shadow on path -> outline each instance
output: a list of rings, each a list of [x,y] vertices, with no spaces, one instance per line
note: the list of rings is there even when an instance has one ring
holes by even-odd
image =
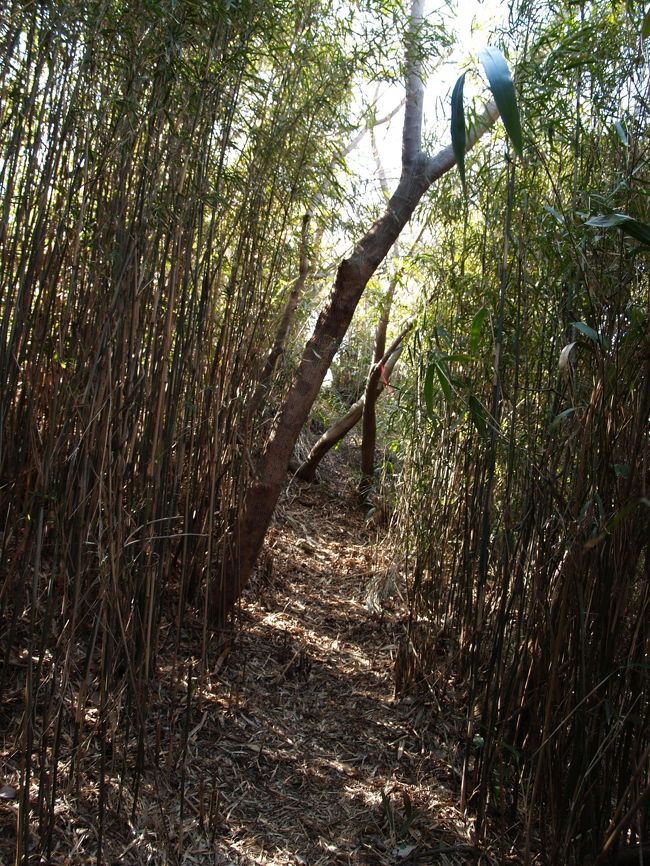
[[[444,741],[444,730],[429,728],[421,719],[434,717],[433,709],[394,700],[392,669],[399,627],[397,608],[387,609],[381,618],[369,613],[365,604],[366,586],[373,572],[374,542],[359,513],[347,510],[322,487],[299,488],[292,503],[285,505],[268,541],[274,569],[243,607],[243,630],[221,676],[230,689],[230,707],[205,721],[192,744],[186,778],[209,778],[215,789],[200,796],[216,802],[205,834],[223,863],[308,864],[477,863],[478,852],[469,843],[469,829],[456,811],[457,781],[449,762],[449,743]],[[194,856],[201,857],[201,841],[195,837]],[[195,801],[194,808],[199,815],[206,808]]]
[[[453,692],[453,683],[440,683],[438,698],[395,701],[393,694],[393,663],[405,613],[391,600],[380,615],[369,613],[364,601],[382,548],[354,505],[323,484],[315,487],[292,485],[269,534],[265,563],[241,608],[241,626],[230,644],[217,637],[207,676],[198,684],[197,623],[185,623],[183,657],[173,657],[173,623],[161,624],[161,645],[140,754],[144,775],[137,775],[138,742],[130,728],[107,722],[104,731],[91,709],[79,721],[79,738],[74,740],[74,688],[62,694],[68,716],[61,727],[57,790],[52,789],[52,824],[39,826],[38,776],[32,779],[30,864],[45,864],[38,851],[51,850],[47,865],[184,866],[324,866],[328,864],[476,864],[480,853],[470,844],[471,828],[457,811],[458,774],[452,763],[458,746],[457,729],[443,695]],[[17,778],[21,757],[20,718],[11,705],[4,708],[1,778]],[[12,863],[18,817],[18,801],[0,799],[0,866]],[[48,749],[56,728],[52,723],[47,730],[36,732]],[[118,720],[121,697],[118,692],[110,696]],[[49,753],[44,752],[41,776],[47,780]],[[83,775],[76,771],[83,757]]]

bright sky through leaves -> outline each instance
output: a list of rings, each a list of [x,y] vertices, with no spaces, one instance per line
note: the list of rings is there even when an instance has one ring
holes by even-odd
[[[449,143],[450,95],[458,76],[469,67],[478,69],[478,53],[488,45],[496,42],[495,34],[507,24],[508,4],[502,0],[456,0],[454,15],[451,10],[446,24],[454,36],[454,44],[447,59],[442,62],[434,74],[426,81],[425,114],[425,135],[434,137],[439,147]],[[401,147],[401,127],[403,116],[400,112],[388,127],[378,131],[377,138],[387,173],[391,178],[399,175]],[[474,89],[470,78],[466,84],[466,98],[470,100]],[[390,99],[399,101],[401,94],[391,92]],[[390,103],[386,100],[386,109]],[[383,99],[388,100],[388,93]]]

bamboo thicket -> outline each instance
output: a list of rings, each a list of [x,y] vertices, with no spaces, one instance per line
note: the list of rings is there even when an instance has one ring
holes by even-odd
[[[452,184],[435,201],[441,212],[439,235],[424,264],[441,290],[419,330],[411,402],[405,401],[410,426],[396,527],[409,584],[411,618],[397,662],[398,690],[422,684],[444,701],[443,659],[457,658],[467,709],[462,732],[462,803],[477,811],[480,826],[487,817],[501,821],[506,839],[548,864],[589,863],[622,847],[644,845],[650,830],[648,799],[650,708],[648,649],[650,645],[650,506],[648,484],[650,391],[648,246],[620,230],[587,225],[587,218],[619,211],[647,224],[647,76],[637,63],[637,31],[633,18],[604,4],[590,9],[591,18],[570,9],[538,45],[534,76],[521,75],[522,104],[529,136],[525,161],[516,164],[497,149],[474,162],[468,182],[473,202],[466,213]]]
[[[236,544],[232,529],[265,428],[268,404],[252,414],[250,403],[291,278],[295,275],[301,215],[317,190],[318,170],[331,162],[360,56],[350,51],[344,21],[325,4],[245,2],[103,2],[5,3],[0,30],[0,425],[0,504],[2,535],[0,705],[24,718],[14,754],[22,756],[18,860],[35,847],[48,862],[52,851],[56,792],[63,785],[78,793],[85,774],[89,739],[101,734],[100,851],[106,777],[120,775],[120,798],[128,789],[134,814],[145,753],[148,704],[161,634],[177,643],[188,619],[197,621],[197,657],[205,670],[213,624],[222,619],[221,595]],[[136,742],[135,768],[115,764],[120,746],[125,753]]]

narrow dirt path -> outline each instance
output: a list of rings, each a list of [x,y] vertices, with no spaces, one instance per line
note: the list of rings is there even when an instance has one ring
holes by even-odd
[[[376,534],[368,529],[361,514],[325,485],[291,487],[269,539],[266,565],[250,600],[243,605],[243,629],[223,671],[223,684],[228,686],[228,704],[196,734],[186,778],[206,778],[218,793],[211,792],[212,814],[204,819],[207,833],[187,847],[184,862],[209,862],[232,864],[310,864],[476,863],[478,852],[470,843],[470,830],[454,807],[458,784],[448,760],[453,744],[447,742],[444,719],[437,719],[434,707],[394,700],[393,662],[401,629],[399,605],[390,602],[381,615],[369,613],[365,603],[368,583],[375,573]],[[197,814],[206,808],[194,803]]]
[[[162,622],[156,678],[152,681],[145,735],[141,743],[127,725],[102,728],[95,713],[87,711],[79,738],[67,716],[62,727],[54,825],[38,825],[38,778],[32,780],[30,850],[51,850],[48,865],[75,866],[90,864],[173,866],[325,866],[329,864],[498,864],[506,860],[481,854],[472,844],[472,827],[457,811],[462,707],[459,691],[442,658],[438,677],[414,699],[394,697],[393,666],[406,615],[398,599],[390,599],[373,613],[366,606],[368,583],[386,566],[385,547],[355,506],[353,492],[341,495],[342,478],[333,485],[291,485],[279,507],[256,582],[242,603],[240,627],[229,641],[215,635],[206,676],[198,677],[201,621],[186,618],[180,655],[174,652],[174,623]],[[15,786],[20,762],[20,715],[13,713],[2,738],[3,778]],[[13,862],[18,800],[0,801],[0,866]],[[122,699],[119,693],[110,697],[117,707]]]

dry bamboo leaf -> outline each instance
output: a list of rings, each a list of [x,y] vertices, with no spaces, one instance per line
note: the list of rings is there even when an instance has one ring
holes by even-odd
[[[570,354],[576,343],[575,341],[565,345],[560,354],[559,361],[559,370],[562,375],[570,375]]]

